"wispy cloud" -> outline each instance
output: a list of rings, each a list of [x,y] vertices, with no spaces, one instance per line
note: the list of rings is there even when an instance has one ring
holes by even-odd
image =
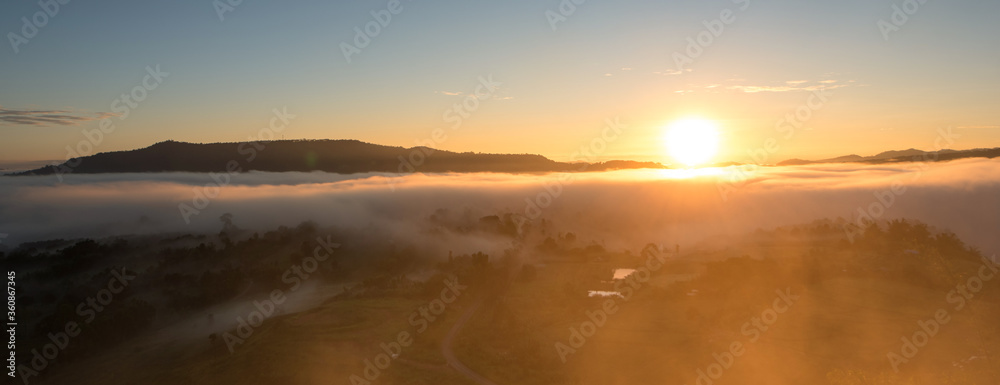
[[[1000,129],[1000,125],[975,125],[973,126],[962,126],[956,128],[963,129]]]
[[[865,86],[856,84],[855,80],[842,81],[829,79],[817,81],[803,80],[790,80],[778,83],[761,85],[751,84],[745,84],[746,80],[734,78],[726,81],[729,85],[716,83],[714,84],[695,86],[675,91],[675,93],[684,94],[699,91],[713,92],[713,93],[726,90],[747,93],[763,93],[768,92],[772,93],[785,92],[804,92],[830,90],[851,86]],[[743,84],[731,84],[733,83],[745,83]]]
[[[653,74],[660,75],[664,75],[671,76],[680,75],[686,73],[692,72],[692,70],[690,69],[678,70],[668,69],[664,69],[666,70],[653,72]]]
[[[71,126],[80,124],[109,117],[118,116],[116,113],[104,112],[90,112],[67,110],[45,109],[17,109],[7,108],[0,106],[0,126],[7,125],[52,126]]]
[[[843,82],[831,79],[817,81],[801,80],[794,80],[786,81],[780,85],[731,85],[726,87],[726,89],[738,91],[746,93],[775,92],[821,91],[822,90],[829,90],[846,87],[853,83],[853,80]]]
[[[773,92],[784,92],[807,91],[811,91],[828,90],[846,87],[846,83],[839,85],[821,85],[799,86],[758,86],[736,85],[727,87],[727,89],[739,91],[746,93]]]
[[[471,93],[462,92],[440,91],[435,91],[435,93],[447,96],[468,97],[479,98]],[[506,96],[500,95],[495,91],[494,93],[488,96],[487,99],[496,100],[510,100],[515,98],[511,96]]]

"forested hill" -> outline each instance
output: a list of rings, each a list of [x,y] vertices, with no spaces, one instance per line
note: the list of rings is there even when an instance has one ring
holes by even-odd
[[[490,154],[466,152],[459,153],[422,147],[406,148],[372,144],[354,140],[284,140],[282,141],[201,144],[172,141],[161,142],[145,148],[128,151],[108,152],[69,160],[58,166],[49,166],[10,175],[42,175],[74,173],[208,172],[247,171],[251,170],[277,172],[298,171],[323,171],[337,173],[391,172],[531,172],[598,171],[628,168],[664,168],[661,164],[652,162],[616,161],[589,164],[556,162],[540,155],[526,154]]]
[[[855,154],[820,160],[789,159],[778,163],[777,166],[789,166],[828,163],[865,163],[874,164],[908,162],[924,162],[947,161],[968,158],[993,158],[1000,157],[1000,148],[981,148],[965,150],[954,150],[946,149],[938,151],[924,151],[911,148],[907,150],[887,151],[871,156],[864,157]]]

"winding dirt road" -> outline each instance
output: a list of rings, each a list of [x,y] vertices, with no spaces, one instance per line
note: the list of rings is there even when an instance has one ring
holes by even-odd
[[[454,340],[470,318],[472,317],[482,304],[483,300],[481,297],[475,301],[463,314],[453,326],[448,333],[442,342],[442,353],[448,364],[448,365],[468,378],[481,385],[497,385],[483,376],[467,367],[458,360],[453,351],[452,346]]]

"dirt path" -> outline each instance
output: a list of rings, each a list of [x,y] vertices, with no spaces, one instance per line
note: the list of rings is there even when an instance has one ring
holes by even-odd
[[[452,345],[455,339],[461,330],[482,304],[483,299],[481,298],[476,300],[465,312],[453,326],[442,342],[442,353],[448,364],[448,365],[468,378],[481,385],[497,385],[483,376],[467,367],[458,360],[452,349]]]

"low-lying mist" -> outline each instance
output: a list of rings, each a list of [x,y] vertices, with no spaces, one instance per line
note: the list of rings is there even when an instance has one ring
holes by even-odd
[[[376,225],[396,237],[444,251],[441,240],[429,240],[419,229],[439,209],[472,218],[512,212],[526,220],[548,220],[612,247],[658,242],[710,246],[720,239],[758,229],[806,222],[822,218],[844,218],[847,237],[855,224],[903,217],[916,219],[942,230],[949,230],[990,255],[1000,248],[995,232],[1000,226],[1000,160],[971,159],[944,163],[903,163],[879,165],[844,164],[754,168],[750,174],[740,167],[694,170],[638,170],[590,173],[516,175],[508,174],[411,174],[407,175],[252,172],[230,175],[180,173],[65,175],[62,184],[53,177],[0,177],[0,233],[6,233],[5,246],[34,240],[173,232],[219,232],[221,215],[230,212],[236,225],[252,230],[294,225],[310,219],[322,226],[361,228]],[[483,250],[482,243],[468,250]]]

